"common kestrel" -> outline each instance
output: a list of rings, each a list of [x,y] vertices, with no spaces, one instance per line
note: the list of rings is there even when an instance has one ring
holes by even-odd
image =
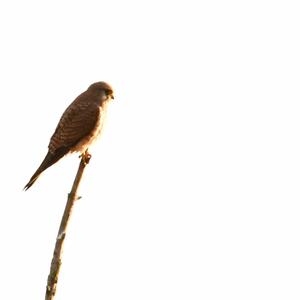
[[[107,106],[111,99],[114,99],[113,90],[111,86],[104,82],[97,82],[91,85],[90,85],[88,89],[77,97],[68,107],[63,114],[50,141],[48,148],[48,152],[43,161],[24,188],[24,190],[29,189],[39,176],[40,174],[67,154],[74,152],[80,152],[83,156],[85,152],[86,154],[89,147],[99,135],[102,128]]]

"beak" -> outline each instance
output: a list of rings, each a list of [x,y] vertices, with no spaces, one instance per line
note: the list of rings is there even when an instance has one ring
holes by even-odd
[[[111,93],[111,98],[114,99],[114,95],[112,94]]]

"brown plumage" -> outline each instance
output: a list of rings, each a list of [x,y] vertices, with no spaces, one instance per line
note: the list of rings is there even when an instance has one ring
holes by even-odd
[[[97,137],[99,135],[102,128],[107,105],[109,101],[113,98],[113,90],[111,86],[104,82],[98,82],[93,84],[84,92],[75,99],[64,112],[57,126],[55,131],[50,140],[47,153],[43,161],[24,188],[26,191],[36,181],[40,174],[67,154],[74,152],[79,152],[84,153]]]

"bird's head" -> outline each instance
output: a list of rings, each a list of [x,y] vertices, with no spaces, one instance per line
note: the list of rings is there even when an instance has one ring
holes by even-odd
[[[96,82],[89,86],[88,90],[98,93],[104,96],[106,96],[106,100],[114,99],[114,93],[112,88],[108,83],[104,82],[100,81],[102,82]]]

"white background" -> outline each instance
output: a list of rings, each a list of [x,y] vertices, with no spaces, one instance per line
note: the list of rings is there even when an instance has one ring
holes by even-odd
[[[299,82],[300,76],[299,14],[298,1],[109,1],[1,1],[0,8],[1,53],[0,58],[1,191],[0,210],[0,299],[44,299],[45,287],[58,226],[79,161],[77,155],[68,156],[46,171],[31,189],[24,193],[22,189],[46,154],[48,142],[64,109],[93,82],[103,80],[108,82],[115,88],[115,100],[111,105],[102,137],[91,151],[93,156],[80,187],[81,200],[76,203],[66,240],[56,299],[162,299],[290,299],[299,299],[300,244],[299,240],[300,160]]]

